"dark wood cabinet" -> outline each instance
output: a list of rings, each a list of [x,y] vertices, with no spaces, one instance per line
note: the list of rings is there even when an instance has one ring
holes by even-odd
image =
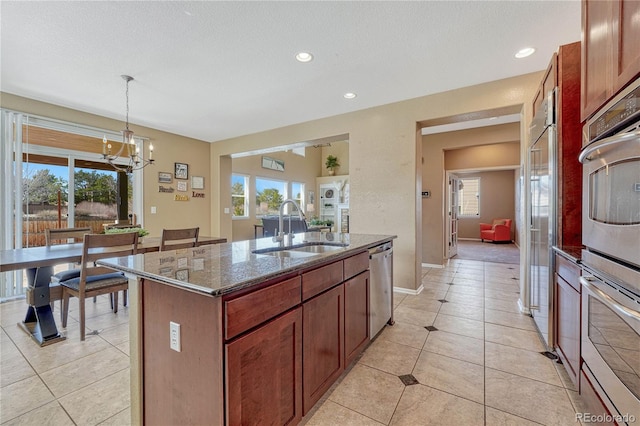
[[[557,226],[556,233],[558,246],[580,246],[582,238],[582,166],[578,159],[582,143],[582,124],[580,119],[581,79],[581,42],[576,42],[560,46],[557,53],[553,55],[543,77],[533,101],[534,113],[554,88],[556,89],[557,103],[556,119],[557,141],[556,155],[557,161],[556,173],[557,177]]]
[[[148,280],[142,280],[141,296],[142,304],[142,393],[144,424],[278,425],[297,424],[369,343],[369,267],[368,251],[364,249],[355,255],[314,265],[217,297],[192,292]],[[169,322],[181,324],[181,347],[178,352],[169,348]]]
[[[597,110],[623,88],[640,74],[640,23],[637,18],[640,13],[640,2],[633,0],[604,1],[598,0],[582,0],[582,60],[584,65],[582,71],[582,87],[581,118],[584,122]]]
[[[268,424],[281,425],[298,423],[302,417],[302,308],[299,307],[282,315],[253,331],[226,345],[226,370],[225,379],[227,421],[229,425],[261,425]]]
[[[556,351],[575,386],[579,386],[581,338],[581,289],[579,280],[580,270],[578,266],[570,260],[556,253],[555,260],[554,289],[556,310]]]
[[[305,302],[302,307],[303,313],[303,350],[304,354],[303,365],[304,382],[303,387],[303,414],[306,414],[340,375],[344,369],[344,285],[339,285]]]
[[[344,339],[345,353],[345,365],[349,365],[362,351],[369,341],[369,271],[366,271],[344,283],[344,302],[345,306],[344,323],[345,323],[344,330],[345,335]]]

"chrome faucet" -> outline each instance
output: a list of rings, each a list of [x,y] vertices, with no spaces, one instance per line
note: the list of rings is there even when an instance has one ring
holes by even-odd
[[[284,228],[284,220],[283,216],[284,212],[284,208],[286,204],[293,204],[297,208],[299,215],[300,220],[305,220],[304,215],[300,207],[295,200],[291,199],[286,199],[281,205],[279,209],[279,224],[277,236],[274,236],[273,239],[274,242],[283,242],[284,240],[285,234],[283,230]],[[291,215],[289,215],[289,229],[290,233],[289,234],[290,238],[293,238],[293,232],[291,232]]]

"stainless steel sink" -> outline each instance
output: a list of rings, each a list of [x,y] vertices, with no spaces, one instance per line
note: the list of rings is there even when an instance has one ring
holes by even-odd
[[[254,254],[262,255],[266,255],[274,257],[285,258],[290,258],[307,257],[316,255],[317,253],[308,252],[293,250],[281,250],[261,252],[259,250],[254,252]]]
[[[308,243],[300,245],[294,246],[271,247],[252,251],[255,254],[276,256],[277,257],[301,257],[314,256],[320,254],[331,252],[343,249],[347,244],[338,243],[328,244]]]
[[[310,253],[323,253],[330,252],[343,249],[343,246],[329,245],[306,245],[308,246],[303,246],[295,248],[289,249],[289,251],[303,252]]]

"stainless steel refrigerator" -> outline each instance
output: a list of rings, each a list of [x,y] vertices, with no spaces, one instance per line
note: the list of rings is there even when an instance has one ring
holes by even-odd
[[[552,247],[556,242],[555,228],[556,208],[557,204],[556,183],[556,90],[550,91],[536,113],[530,129],[530,136],[531,145],[528,151],[529,163],[529,180],[530,198],[529,221],[529,247],[528,270],[530,287],[529,292],[530,298],[529,309],[538,329],[549,351],[553,350],[555,337],[553,330],[554,307],[553,288],[553,266]]]

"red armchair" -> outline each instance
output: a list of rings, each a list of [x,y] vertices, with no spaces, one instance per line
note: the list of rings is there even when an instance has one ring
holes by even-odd
[[[480,223],[480,231],[481,241],[487,240],[497,242],[511,242],[511,227],[512,219],[495,219],[492,224]]]

